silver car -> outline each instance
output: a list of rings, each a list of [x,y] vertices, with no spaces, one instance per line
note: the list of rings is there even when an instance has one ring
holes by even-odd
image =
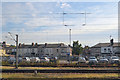
[[[11,62],[15,62],[16,60],[16,58],[14,57],[10,57],[8,61]]]
[[[79,57],[78,62],[79,63],[86,63],[86,59],[83,57]]]
[[[22,61],[29,62],[30,62],[30,58],[28,57],[24,57],[22,60]]]
[[[40,62],[49,62],[50,60],[46,57],[41,57],[40,60]]]
[[[30,60],[30,62],[40,62],[40,61],[39,57],[31,57]]]
[[[98,62],[96,58],[97,57],[90,57],[89,60],[89,64],[97,64]]]
[[[104,57],[100,57],[98,61],[100,63],[108,63],[108,59]]]
[[[119,57],[117,56],[112,56],[110,59],[110,63],[113,64],[118,64],[120,61],[119,62]]]

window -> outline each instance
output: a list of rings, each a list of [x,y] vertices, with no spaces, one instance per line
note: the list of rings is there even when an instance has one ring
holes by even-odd
[[[57,53],[59,51],[57,48]]]
[[[108,52],[111,52],[110,48],[108,48]]]
[[[36,56],[39,56],[39,54],[36,54]]]
[[[96,53],[97,52],[100,50],[96,49]]]
[[[34,52],[34,49],[32,49],[32,52]]]
[[[104,52],[106,52],[106,48],[105,47]]]
[[[61,52],[64,52],[64,50],[63,48]]]

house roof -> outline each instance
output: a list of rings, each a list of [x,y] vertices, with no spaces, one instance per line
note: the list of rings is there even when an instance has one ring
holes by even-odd
[[[33,45],[35,46],[29,45],[22,45],[18,47],[21,48],[36,48],[40,45]]]
[[[109,47],[110,45],[110,43],[99,43],[95,45],[90,48],[94,48],[105,47]],[[115,43],[114,42],[113,47],[117,47],[120,46],[120,43]]]
[[[68,47],[68,46],[62,43],[58,43],[60,44],[45,44],[39,47],[51,48],[59,48],[59,47],[63,48],[64,47]]]
[[[37,47],[42,48],[53,48],[64,47],[68,47],[68,46],[62,43],[54,44],[50,44],[44,43],[46,44],[42,44],[32,45],[25,45],[25,44],[18,47],[21,48],[39,48]]]

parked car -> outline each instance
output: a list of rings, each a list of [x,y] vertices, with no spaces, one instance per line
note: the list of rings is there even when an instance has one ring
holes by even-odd
[[[8,61],[11,62],[15,62],[16,61],[15,57],[10,57]]]
[[[43,55],[43,56],[40,57],[47,57],[48,59],[52,58],[47,55]]]
[[[7,61],[8,60],[7,57],[1,57],[2,62],[3,61]]]
[[[108,63],[109,62],[107,58],[103,57],[100,57],[98,61],[98,63]]]
[[[50,60],[50,62],[55,62],[55,64],[58,58],[56,57],[51,57]]]
[[[50,60],[46,57],[41,57],[40,60],[40,62],[49,62]]]
[[[111,56],[110,61],[111,64],[115,64],[113,63],[118,64],[120,62],[119,59],[119,57],[117,56]]]
[[[71,57],[72,61],[78,61],[79,57],[77,56],[73,56]]]
[[[79,57],[78,62],[79,63],[86,63],[86,59],[83,57]]]
[[[40,62],[40,61],[39,57],[31,57],[30,60],[30,62]]]
[[[90,57],[89,60],[89,64],[97,64],[98,62],[96,58],[97,57]]]
[[[28,57],[24,57],[22,60],[22,61],[29,62],[30,62],[30,58]]]
[[[110,61],[111,57],[112,56],[107,56],[105,57],[109,60],[107,61]]]
[[[18,62],[22,62],[22,57],[18,57]]]

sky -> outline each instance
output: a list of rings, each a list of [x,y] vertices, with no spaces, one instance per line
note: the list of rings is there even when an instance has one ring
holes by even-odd
[[[2,9],[2,22],[0,28],[2,36],[2,38],[0,38],[1,41],[5,41],[9,44],[15,44],[15,43],[12,39],[11,41],[11,36],[7,33],[10,32],[12,33],[13,38],[15,38],[15,34],[19,34],[19,43],[24,43],[28,44],[33,42],[36,43],[62,43],[69,44],[69,29],[71,29],[71,42],[74,41],[79,40],[79,41],[83,46],[88,45],[88,46],[92,46],[98,43],[102,43],[109,42],[110,38],[110,34],[116,43],[118,40],[118,2],[64,2],[60,1],[52,2],[29,2],[25,1],[27,2],[2,2],[0,9]],[[90,13],[91,14],[86,14],[86,18],[85,19],[85,15],[80,13],[86,13]],[[82,25],[86,23],[85,27]],[[67,14],[63,15],[63,12]],[[64,25],[68,25],[69,26],[64,26]]]

